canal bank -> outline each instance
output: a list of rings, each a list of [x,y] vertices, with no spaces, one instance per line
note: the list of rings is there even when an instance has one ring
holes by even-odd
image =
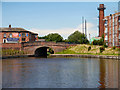
[[[117,59],[115,60],[120,60],[120,56],[108,55],[91,55],[77,54],[51,54],[47,57],[75,57],[88,58],[94,58],[107,59],[115,59],[113,60]],[[0,57],[2,59],[15,58],[29,57],[36,57],[33,55],[28,54],[26,55],[22,55],[8,56],[4,56]]]
[[[4,56],[0,57],[2,59],[14,58],[18,58],[27,57],[34,57],[34,55],[15,55],[13,56]]]
[[[80,57],[84,58],[82,57],[87,58],[94,58],[107,59],[115,59],[120,60],[120,56],[108,55],[89,55],[75,54],[52,54],[49,56],[54,57]]]

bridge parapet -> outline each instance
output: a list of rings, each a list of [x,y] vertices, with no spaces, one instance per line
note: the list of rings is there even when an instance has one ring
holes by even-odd
[[[37,41],[39,42],[25,42],[21,43],[23,47],[32,46],[37,46],[41,45],[41,42]]]
[[[23,48],[24,47],[31,46],[45,46],[43,45],[50,46],[68,46],[77,45],[75,44],[70,44],[63,42],[56,42],[58,43],[54,42],[48,42],[42,41],[44,42],[38,41],[34,42],[26,42],[22,43]]]

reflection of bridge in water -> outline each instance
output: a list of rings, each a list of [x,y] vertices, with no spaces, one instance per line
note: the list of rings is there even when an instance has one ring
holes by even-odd
[[[47,56],[47,49],[51,48],[52,49],[54,53],[59,52],[66,49],[71,46],[75,46],[77,44],[70,44],[62,42],[54,43],[56,42],[37,42],[31,43],[33,42],[28,42],[26,43],[22,43],[22,50],[26,51],[30,54],[37,56]]]

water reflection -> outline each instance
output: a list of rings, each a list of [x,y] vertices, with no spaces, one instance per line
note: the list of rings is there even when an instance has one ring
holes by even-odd
[[[107,87],[108,88],[117,88],[118,86],[118,62],[120,62],[120,61],[116,60],[103,60],[98,59],[78,58],[18,58],[16,59],[4,59],[2,63],[3,67],[3,87],[14,87],[21,88],[19,87],[26,88],[97,88],[95,87],[103,88]]]

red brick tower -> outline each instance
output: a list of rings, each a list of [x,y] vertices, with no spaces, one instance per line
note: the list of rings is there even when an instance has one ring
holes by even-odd
[[[104,11],[106,8],[105,9],[104,4],[100,4],[98,8],[99,12],[99,38],[100,36],[101,38],[104,33],[104,20],[103,22],[104,16]]]

